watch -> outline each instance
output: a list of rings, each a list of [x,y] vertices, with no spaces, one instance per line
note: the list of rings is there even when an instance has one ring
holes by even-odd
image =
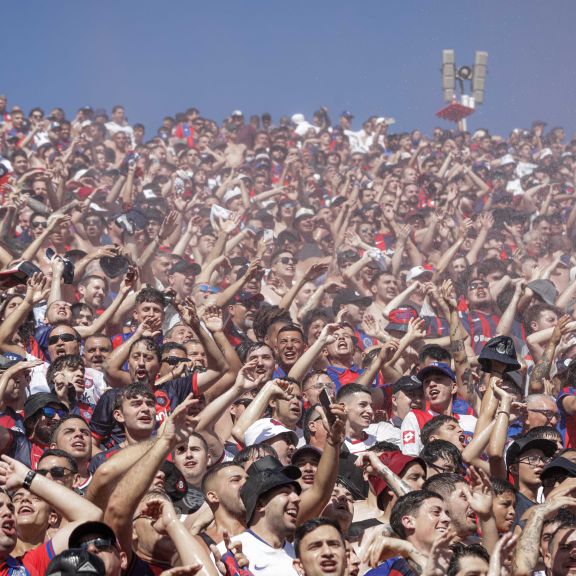
[[[30,490],[31,485],[36,475],[36,471],[30,470],[27,474],[21,486],[27,490]]]

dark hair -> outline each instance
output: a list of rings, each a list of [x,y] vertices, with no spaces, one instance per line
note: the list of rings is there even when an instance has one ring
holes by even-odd
[[[563,438],[559,431],[555,427],[551,426],[540,426],[530,429],[525,435],[525,439],[535,439],[560,440],[563,444]]]
[[[264,340],[266,337],[269,329],[275,322],[284,322],[291,324],[292,320],[289,312],[284,309],[274,305],[275,306],[261,306],[256,315],[253,328],[256,336],[260,340]]]
[[[239,465],[232,461],[228,461],[226,462],[222,462],[208,469],[202,479],[201,484],[201,490],[205,497],[209,488],[209,484],[212,479],[222,470],[233,466],[237,466]]]
[[[369,452],[379,453],[386,452],[401,452],[400,448],[395,444],[391,442],[382,440],[377,442],[368,449]]]
[[[407,535],[402,522],[402,518],[407,515],[413,515],[417,513],[421,506],[426,500],[434,498],[443,499],[439,494],[426,489],[412,491],[398,498],[391,511],[390,518],[390,524],[395,533],[402,539],[406,539]]]
[[[90,306],[84,302],[77,302],[71,305],[71,311],[73,319],[76,320],[78,319],[79,315],[83,310],[88,310],[94,316],[94,312]]]
[[[85,425],[89,427],[89,425],[85,418],[84,418],[78,414],[69,413],[60,420],[59,420],[57,424],[52,432],[51,438],[51,442],[55,443],[59,432],[61,428],[67,421],[73,420],[81,420]]]
[[[186,355],[186,349],[184,345],[174,342],[165,342],[160,348],[160,355],[162,356],[168,351],[176,349],[181,351],[185,353]]]
[[[75,338],[77,342],[81,342],[81,337],[79,333],[71,326],[69,322],[65,321],[59,321],[52,324],[50,330],[48,331],[47,338],[51,336],[53,331],[57,328],[63,326],[65,326],[73,330]]]
[[[503,479],[497,478],[492,478],[491,481],[492,489],[492,493],[496,496],[506,493],[512,493],[516,500],[516,491],[513,485],[508,481]]]
[[[447,572],[447,576],[456,576],[460,569],[460,560],[469,556],[481,558],[488,563],[490,562],[490,556],[486,549],[479,544],[473,544],[467,545],[459,542],[450,546],[453,552]]]
[[[140,383],[132,383],[124,388],[120,389],[115,398],[114,403],[113,410],[122,410],[122,401],[136,398],[140,396],[155,401],[155,397],[150,387]]]
[[[455,417],[446,415],[439,415],[432,418],[432,419],[425,423],[421,430],[421,440],[424,445],[430,442],[430,437],[436,432],[444,425],[449,422],[453,422],[458,424],[458,420]]]
[[[433,465],[438,459],[443,458],[451,460],[454,464],[457,470],[462,470],[463,464],[461,453],[455,445],[448,441],[440,439],[436,439],[425,443],[420,455],[427,465]]]
[[[426,358],[430,358],[437,362],[449,363],[451,359],[451,355],[449,351],[445,348],[436,344],[428,344],[423,346],[418,355],[419,364],[422,364]]]
[[[38,462],[38,466],[42,461],[42,460],[50,456],[65,458],[73,472],[75,475],[78,471],[78,466],[76,460],[69,453],[65,451],[60,449],[55,448],[53,449],[48,449],[43,452]]]
[[[341,387],[337,393],[336,398],[338,402],[347,398],[351,396],[356,393],[365,393],[371,395],[371,392],[369,388],[363,385],[355,383],[351,383]]]
[[[297,325],[292,323],[282,327],[278,332],[278,337],[281,333],[286,332],[296,332],[300,334],[305,344],[307,340],[303,332],[301,327]]]
[[[161,357],[160,350],[153,338],[145,336],[139,338],[130,345],[129,351],[129,355],[131,355],[133,350],[135,346],[141,343],[145,345],[146,349],[155,353],[159,363],[161,361]]]
[[[524,311],[523,316],[523,322],[524,326],[528,333],[534,332],[530,326],[531,323],[537,321],[542,313],[546,311],[551,311],[555,313],[560,317],[560,312],[558,308],[552,305],[544,303],[539,302],[534,304],[530,306]]]
[[[260,458],[267,456],[272,456],[278,459],[278,454],[274,448],[268,444],[264,443],[259,443],[246,447],[235,455],[232,461],[235,464],[243,467],[246,462],[255,457]]]
[[[302,330],[306,335],[309,330],[311,325],[317,320],[323,320],[327,323],[333,322],[334,316],[328,308],[314,308],[303,315],[301,322]]]
[[[273,358],[275,359],[275,355],[274,351],[270,345],[262,341],[258,341],[256,342],[249,342],[245,348],[239,352],[241,361],[245,363],[252,352],[258,349],[263,347],[267,347],[271,352]]]
[[[345,540],[339,525],[335,520],[328,518],[313,518],[298,526],[295,532],[294,547],[297,558],[300,554],[300,546],[304,537],[310,533],[323,526],[330,526],[337,530],[343,545],[345,546]]]
[[[49,365],[46,376],[47,382],[51,389],[54,389],[55,384],[54,380],[55,376],[65,368],[69,368],[72,370],[79,368],[85,369],[85,364],[83,358],[79,355],[66,354],[58,357]]]
[[[423,486],[423,490],[430,490],[439,494],[443,497],[449,496],[451,494],[456,490],[459,483],[463,483],[466,484],[466,479],[461,475],[454,473],[442,473],[432,477],[432,478],[427,479]]]
[[[142,288],[136,297],[136,304],[147,303],[154,303],[159,305],[164,309],[166,306],[166,302],[164,294],[158,290],[150,287]]]

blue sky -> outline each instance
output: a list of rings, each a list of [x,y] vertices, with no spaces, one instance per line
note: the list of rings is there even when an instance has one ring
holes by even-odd
[[[321,105],[326,105],[334,119],[343,108],[356,114],[355,126],[372,113],[397,118],[396,131],[420,128],[428,132],[436,125],[450,126],[433,116],[442,106],[440,66],[442,48],[455,48],[458,64],[473,63],[475,49],[490,52],[485,105],[469,120],[469,129],[487,127],[495,134],[505,134],[514,127],[528,127],[535,118],[566,127],[570,136],[576,130],[575,105],[574,27],[576,4],[573,0],[478,0],[474,2],[447,0],[355,0],[288,0],[228,0],[204,2],[189,0],[102,0],[98,2],[75,0],[2,0],[2,15],[0,93],[7,93],[10,104],[18,104],[25,108],[62,106],[70,117],[81,105],[109,108],[118,102],[125,105],[130,122],[144,122],[149,134],[159,126],[162,117],[195,105],[204,116],[220,120],[238,107],[246,114],[270,112],[275,120],[282,114],[304,113],[308,117]]]

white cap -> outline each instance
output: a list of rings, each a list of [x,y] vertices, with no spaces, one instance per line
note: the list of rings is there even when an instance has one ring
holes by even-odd
[[[297,114],[292,115],[291,120],[293,123],[298,124],[305,122],[305,118],[304,114],[300,113],[295,113]]]
[[[478,130],[473,134],[472,139],[476,139],[485,137],[487,135],[486,131],[482,130]]]
[[[410,282],[415,279],[425,274],[432,276],[434,272],[430,267],[424,266],[415,266],[409,270],[406,276],[406,282]]]
[[[224,204],[228,203],[228,202],[237,197],[241,196],[242,192],[240,188],[240,187],[237,186],[229,190],[224,194],[223,199]]]
[[[516,161],[511,154],[505,154],[500,160],[500,166],[503,166],[511,164],[516,164]]]
[[[232,117],[237,116],[243,116],[243,112],[240,110],[234,110],[231,115]]]
[[[270,418],[256,420],[245,432],[244,437],[244,444],[247,447],[260,443],[285,433],[292,435],[295,446],[298,442],[298,437],[296,433],[286,427],[280,421]]]
[[[312,217],[316,214],[313,210],[306,208],[302,207],[295,212],[294,219],[296,220],[303,217]]]
[[[549,148],[545,148],[540,151],[539,158],[541,160],[549,156],[552,156],[553,154],[551,149]]]

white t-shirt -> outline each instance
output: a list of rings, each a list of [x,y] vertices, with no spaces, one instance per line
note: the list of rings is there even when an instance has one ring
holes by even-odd
[[[366,428],[364,436],[358,439],[345,438],[345,445],[349,452],[353,454],[359,454],[366,451],[380,441],[387,441],[395,444],[401,447],[400,432],[401,431],[388,422],[379,422],[372,424]]]
[[[96,404],[103,393],[107,388],[107,385],[104,379],[104,374],[88,366],[85,370],[85,390],[80,401],[90,404]],[[50,392],[50,388],[47,382],[46,377],[47,372],[50,365],[46,362],[41,365],[34,367],[31,371],[31,379],[29,389],[31,395],[40,392]],[[37,358],[27,353],[27,360],[33,360]]]
[[[403,454],[416,456],[419,455],[423,447],[420,435],[421,430],[417,418],[413,411],[410,411],[403,420],[400,432],[401,434],[401,446]],[[453,415],[458,421],[462,429],[467,436],[473,435],[476,426],[477,418],[471,415],[459,415]],[[434,416],[439,415],[430,410],[429,413]]]
[[[242,542],[242,552],[248,559],[250,572],[256,576],[299,576],[292,564],[295,557],[295,553],[293,545],[287,540],[283,548],[279,549],[274,548],[265,542],[249,530],[231,538],[232,542]],[[222,554],[227,551],[223,542],[218,545],[219,550]]]

